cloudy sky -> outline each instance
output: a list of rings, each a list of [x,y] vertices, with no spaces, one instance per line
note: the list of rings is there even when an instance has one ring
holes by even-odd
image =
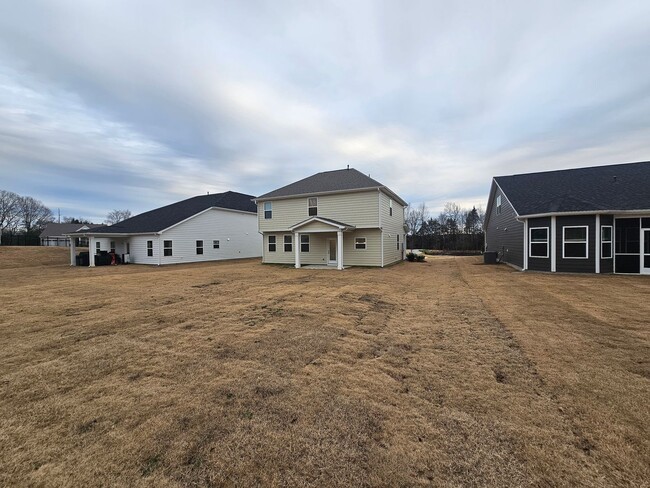
[[[496,175],[650,159],[650,1],[462,1],[233,1],[63,0],[41,1],[0,2],[0,188],[36,197],[60,214],[101,220],[112,208],[128,208],[137,213],[198,194],[231,190],[258,195],[316,172],[352,166],[386,184],[412,204],[424,201],[435,211],[451,200],[467,206],[485,204],[491,176]]]

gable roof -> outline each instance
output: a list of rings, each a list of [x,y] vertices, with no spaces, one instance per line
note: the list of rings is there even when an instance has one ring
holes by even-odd
[[[115,224],[103,226],[84,233],[95,234],[150,233],[162,231],[199,213],[213,207],[256,213],[257,209],[256,204],[252,202],[253,196],[236,192],[229,191],[223,193],[203,195],[194,197],[149,211],[135,216]]]
[[[44,238],[52,236],[62,236],[66,234],[72,233],[84,227],[91,229],[94,228],[101,227],[101,224],[85,224],[57,223],[48,223],[44,229],[39,236],[40,238]]]
[[[338,228],[342,230],[350,230],[355,228],[355,226],[331,219],[318,216],[312,216],[307,219],[300,222],[288,228],[293,231],[299,228],[307,225],[313,222],[319,222]]]
[[[601,211],[626,211],[650,209],[650,162],[631,163],[553,171],[495,177],[494,181],[501,189],[519,216],[561,213]]]
[[[257,200],[266,200],[279,198],[323,193],[353,191],[367,189],[383,189],[402,204],[407,205],[400,197],[384,185],[357,170],[353,168],[348,169],[336,170],[318,173],[257,197]]]

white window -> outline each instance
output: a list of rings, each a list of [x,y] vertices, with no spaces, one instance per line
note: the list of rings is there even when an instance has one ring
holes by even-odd
[[[110,251],[111,253],[115,253],[116,248],[115,241],[110,241]]]
[[[367,246],[367,244],[366,237],[355,237],[355,249],[358,250],[366,250]]]
[[[389,199],[389,215],[392,216],[393,214],[393,210],[392,199]]]
[[[265,202],[264,205],[264,218],[267,219],[272,219],[272,203],[270,202]]]
[[[502,210],[501,197],[501,195],[498,195],[496,201],[496,215],[500,215]]]
[[[153,255],[153,241],[149,240],[147,242],[147,255],[148,257],[152,257]]]
[[[311,216],[316,216],[317,214],[318,199],[315,197],[313,197],[308,199],[308,215]]]
[[[126,242],[126,254],[130,254],[130,243],[128,242]]]
[[[268,251],[271,252],[276,252],[276,237],[275,235],[271,235],[269,236],[268,237]]]
[[[397,236],[397,245],[396,249],[399,250],[400,250],[400,237],[398,233]]]
[[[196,243],[196,254],[198,255],[202,255],[203,253],[203,240],[197,240]]]
[[[292,236],[290,233],[289,235],[285,235],[283,236],[284,242],[284,252],[292,252]]]
[[[172,241],[170,240],[164,240],[163,247],[164,252],[164,256],[172,256]]]
[[[220,247],[220,241],[218,240],[213,240],[213,249],[219,249]]]
[[[99,254],[101,249],[101,245],[99,241],[97,242],[96,243],[96,253]]]
[[[563,228],[563,259],[588,259],[588,226],[567,226]]]
[[[300,238],[300,251],[303,252],[310,252],[310,237],[307,233],[307,235],[301,235]]]
[[[612,259],[612,226],[601,226],[601,259]]]
[[[549,243],[548,241],[549,231],[548,227],[529,228],[529,257],[536,258],[549,258]]]

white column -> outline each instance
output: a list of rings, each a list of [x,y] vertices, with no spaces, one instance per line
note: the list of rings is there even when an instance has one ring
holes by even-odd
[[[523,266],[523,270],[527,270],[528,268],[528,261],[529,251],[528,236],[529,232],[528,231],[528,219],[524,219],[524,253]]]
[[[600,273],[601,245],[600,219],[600,214],[597,214],[595,223],[596,227],[595,234],[596,232],[595,241],[595,273]]]
[[[340,229],[337,233],[337,255],[338,259],[337,268],[340,270],[344,269],[343,268],[343,233]]]
[[[73,235],[70,238],[70,265],[72,266],[76,266],[76,239]]]
[[[549,244],[550,248],[551,266],[551,272],[556,272],[556,266],[557,258],[556,254],[557,250],[557,244],[556,239],[557,233],[556,216],[551,216],[551,227]]]
[[[294,239],[295,259],[295,268],[299,268],[301,267],[300,258],[300,235],[297,231],[294,235]]]
[[[90,238],[89,236],[89,267],[94,267],[95,265],[95,238],[91,236]]]

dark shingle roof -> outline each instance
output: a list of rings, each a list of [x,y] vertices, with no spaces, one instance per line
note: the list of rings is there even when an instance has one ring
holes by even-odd
[[[92,229],[92,228],[101,227],[101,225],[97,224],[85,224],[53,223],[48,223],[45,228],[41,233],[39,237],[43,238],[51,236],[62,236],[66,234],[72,233],[85,226]]]
[[[366,175],[353,168],[338,170],[321,172],[262,195],[257,198],[259,200],[310,194],[351,190],[383,188],[389,191],[399,199],[399,197],[382,184]]]
[[[93,229],[90,233],[138,233],[159,232],[192,216],[211,207],[216,207],[255,213],[257,212],[257,206],[251,201],[255,196],[229,191],[228,192],[194,197],[140,214],[113,225]]]
[[[612,165],[497,177],[495,179],[519,215],[531,215],[551,213],[650,209],[650,162],[640,162]]]

